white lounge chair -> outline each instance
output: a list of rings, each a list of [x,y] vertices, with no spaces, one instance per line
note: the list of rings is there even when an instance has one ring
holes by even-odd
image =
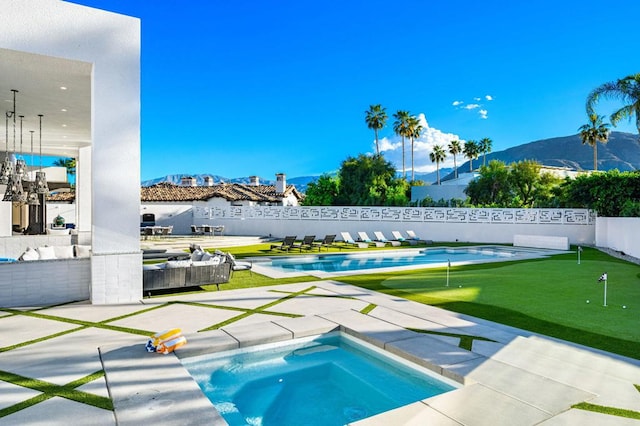
[[[369,237],[366,232],[358,232],[359,240],[359,241],[364,242],[368,244],[372,244],[376,246],[377,247],[383,247],[387,244],[383,243],[385,242],[375,241],[370,238]]]
[[[341,232],[342,241],[347,245],[352,245],[356,246],[360,248],[368,248],[369,244],[364,242],[356,242],[351,236],[349,232]]]
[[[406,242],[410,244],[411,245],[417,245],[417,241],[407,239],[404,237],[402,235],[399,231],[392,231],[392,235],[395,240],[401,242]]]
[[[401,245],[401,242],[396,240],[388,240],[381,231],[374,231],[374,235],[376,239],[376,241],[383,242],[381,243],[392,245],[390,246],[396,247]]]
[[[430,240],[424,240],[418,237],[415,232],[411,230],[407,230],[408,240],[413,241],[415,241],[422,244],[430,244],[433,242]]]

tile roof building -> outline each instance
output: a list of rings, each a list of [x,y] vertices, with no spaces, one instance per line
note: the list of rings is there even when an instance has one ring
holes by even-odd
[[[159,202],[207,201],[216,198],[222,199],[235,205],[254,205],[258,204],[279,205],[298,205],[303,196],[293,185],[287,186],[283,193],[277,192],[276,185],[256,185],[229,183],[225,183],[209,186],[184,186],[165,182],[148,187],[142,187],[141,192],[141,203]]]

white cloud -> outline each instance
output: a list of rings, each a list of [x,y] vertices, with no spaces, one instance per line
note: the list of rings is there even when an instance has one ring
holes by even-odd
[[[440,145],[444,147],[447,152],[447,156],[444,162],[440,164],[440,168],[453,167],[453,157],[448,153],[447,146],[452,140],[459,140],[464,143],[457,134],[447,133],[429,126],[424,114],[421,113],[417,116],[423,129],[420,137],[415,139],[414,144],[414,171],[422,173],[431,172],[436,170],[436,165],[430,161],[429,154],[432,152],[435,145]],[[402,141],[399,136],[394,135],[389,137],[384,137],[379,140],[381,153],[383,154],[386,160],[391,162],[400,173],[402,170]],[[405,167],[407,174],[407,178],[411,178],[411,142],[407,137],[405,140]],[[465,160],[459,154],[457,157],[458,166]],[[375,140],[373,143],[373,152],[375,152]]]
[[[484,97],[475,97],[473,98],[476,103],[471,103],[464,105],[464,101],[454,101],[452,105],[459,108],[457,109],[465,109],[470,111],[478,109],[479,118],[483,119],[488,119],[488,111],[483,103],[480,102],[484,101],[490,102],[494,100],[493,96],[489,95],[485,95]]]

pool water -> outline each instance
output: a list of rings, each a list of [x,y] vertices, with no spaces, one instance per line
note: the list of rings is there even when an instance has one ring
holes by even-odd
[[[376,251],[376,252],[352,254],[333,254],[279,258],[275,258],[264,266],[285,272],[299,271],[304,272],[312,271],[331,272],[339,272],[404,266],[427,265],[451,262],[463,262],[467,261],[482,262],[493,260],[506,260],[517,255],[514,251],[497,249],[455,248],[453,249],[429,249],[417,251],[406,250],[391,252]]]
[[[289,342],[284,346],[280,345],[239,352],[223,356],[216,354],[181,360],[184,365],[216,408],[230,425],[310,425],[342,425],[455,389],[454,384],[400,361],[381,354],[367,345],[340,333],[332,333],[318,338]]]

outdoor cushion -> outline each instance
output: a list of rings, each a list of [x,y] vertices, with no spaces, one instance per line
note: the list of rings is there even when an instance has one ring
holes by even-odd
[[[182,268],[191,266],[192,262],[190,259],[186,259],[188,260],[171,260],[167,262],[166,263],[166,268],[170,269],[173,268]]]
[[[74,258],[74,247],[70,245],[68,246],[53,246],[54,251],[55,255],[55,258],[60,259],[69,259]]]
[[[89,257],[91,252],[91,246],[85,245],[75,245],[75,256],[78,258],[82,258]]]
[[[30,261],[39,260],[40,256],[37,250],[32,248],[28,247],[24,253],[19,257],[19,260],[24,261]]]
[[[44,246],[42,247],[38,247],[37,250],[39,254],[39,259],[41,260],[56,259],[56,254],[54,248],[55,247],[50,247]]]
[[[164,266],[166,265],[162,264],[144,264],[143,266],[143,270],[160,270],[165,269]]]
[[[204,260],[203,257],[205,254],[205,252],[199,249],[197,249],[193,251],[191,255],[191,260],[194,261],[199,261]]]

